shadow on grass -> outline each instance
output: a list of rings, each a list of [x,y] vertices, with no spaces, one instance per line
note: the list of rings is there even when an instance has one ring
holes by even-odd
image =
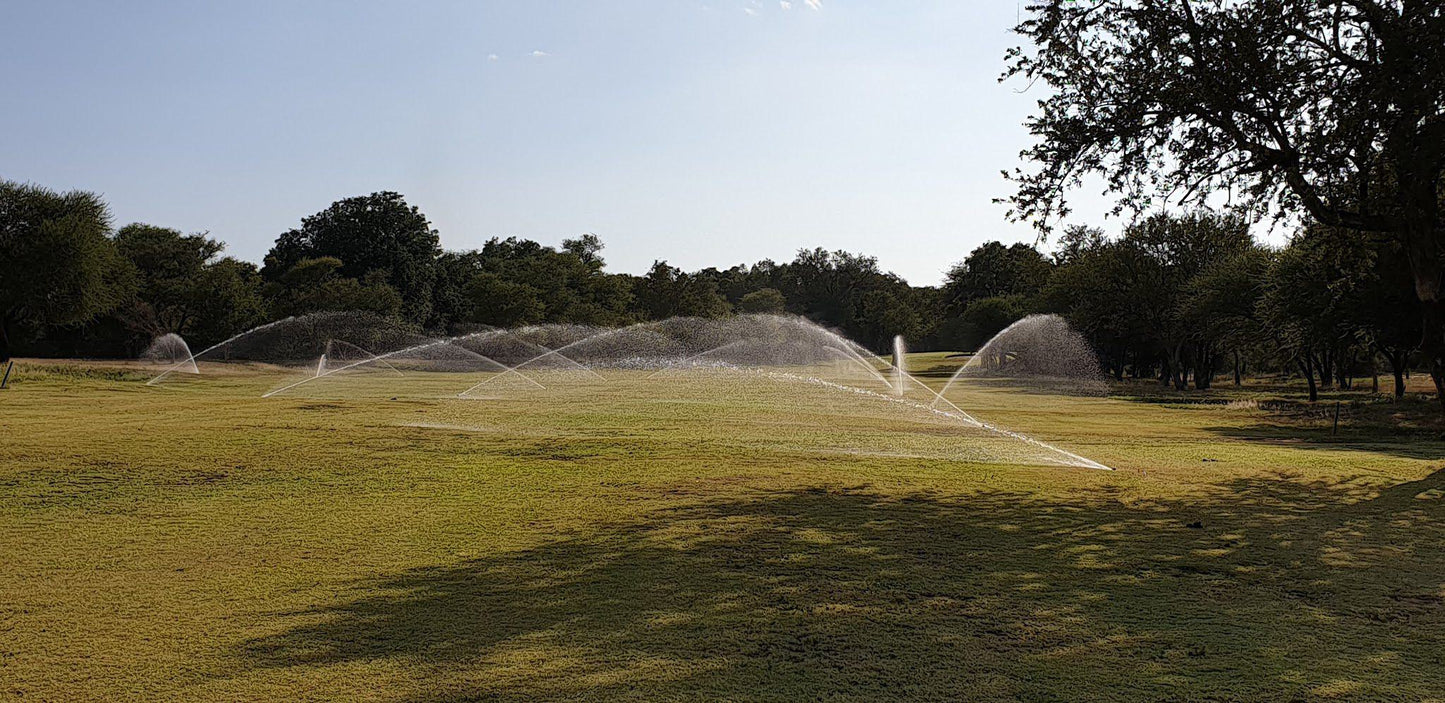
[[[1248,426],[1207,427],[1203,429],[1227,437],[1248,441],[1282,445],[1301,449],[1357,451],[1430,461],[1445,460],[1445,442],[1433,438],[1425,439],[1378,429],[1341,428],[1339,434],[1332,434],[1329,426],[1308,427],[1261,423]]]
[[[1445,425],[1437,404],[1418,400],[1403,400],[1360,393],[1351,394],[1312,404],[1301,399],[1280,398],[1248,401],[1257,413],[1252,423],[1204,428],[1223,436],[1255,442],[1282,444],[1297,448],[1360,451],[1430,461],[1445,460]]]
[[[1244,480],[1192,501],[1124,504],[1107,493],[1054,502],[1019,493],[890,498],[864,487],[708,498],[628,524],[518,552],[399,573],[356,585],[354,597],[314,611],[284,614],[291,629],[250,643],[239,653],[253,667],[298,667],[375,663],[427,682],[415,700],[511,700],[591,698],[796,700],[829,698],[1015,700],[1299,700],[1321,697],[1416,700],[1445,694],[1445,553],[1445,500],[1429,499],[1445,486],[1445,470],[1372,496],[1357,489],[1281,480]]]
[[[926,368],[910,370],[910,375],[921,378],[939,378],[948,379],[955,375],[958,370],[962,367],[963,363],[945,363],[941,364],[935,364]]]

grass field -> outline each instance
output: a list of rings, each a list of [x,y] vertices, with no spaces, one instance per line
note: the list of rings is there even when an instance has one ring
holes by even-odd
[[[1445,442],[1439,422],[1423,401],[1391,402],[1345,393],[1340,428],[1332,434],[1334,399],[1309,407],[1289,388],[1261,385],[1182,395],[1131,384],[1109,398],[1041,394],[989,383],[969,384],[950,397],[971,413],[1115,467],[1115,471],[980,461],[1008,454],[1001,442],[862,398],[762,385],[741,394],[640,377],[546,398],[428,399],[425,392],[379,394],[363,383],[260,398],[277,380],[262,373],[224,372],[155,387],[129,367],[25,362],[0,398],[0,700],[316,700],[439,701],[564,699],[709,700],[1445,700]],[[909,360],[927,382],[941,388],[952,363],[935,354]]]

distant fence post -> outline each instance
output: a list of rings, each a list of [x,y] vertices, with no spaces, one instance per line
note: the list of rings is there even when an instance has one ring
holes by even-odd
[[[3,378],[0,378],[0,389],[5,389],[8,383],[8,379],[14,366],[14,362],[12,358],[9,362],[4,373]]]
[[[1332,436],[1337,434],[1340,410],[1340,401],[1337,400],[1335,404],[1333,416],[1333,422],[1331,434]]]

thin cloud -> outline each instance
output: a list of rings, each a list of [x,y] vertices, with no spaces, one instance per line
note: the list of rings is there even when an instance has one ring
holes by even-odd
[[[539,50],[533,50],[529,55],[533,57],[548,57],[553,55],[545,51]]]
[[[815,11],[821,10],[822,4],[822,0],[804,0],[805,4],[811,9]]]
[[[780,0],[779,4],[782,10],[786,11],[792,9],[792,3],[787,0]]]
[[[743,12],[744,12],[750,16],[757,16],[757,11],[752,8],[743,8]]]
[[[494,53],[489,53],[486,60],[495,62],[500,60],[499,54]]]

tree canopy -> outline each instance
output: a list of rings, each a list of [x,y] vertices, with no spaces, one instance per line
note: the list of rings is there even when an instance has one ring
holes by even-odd
[[[383,191],[336,201],[327,209],[303,219],[300,227],[283,233],[265,258],[262,274],[267,281],[279,282],[294,266],[307,259],[332,258],[341,262],[335,273],[337,277],[387,283],[401,296],[403,312],[412,319],[430,323],[436,274],[436,260],[440,253],[439,237],[425,216],[398,193]]]
[[[955,309],[962,310],[975,300],[998,296],[1035,294],[1042,288],[1051,273],[1051,263],[1033,246],[1021,242],[1007,246],[997,241],[989,241],[973,250],[966,259],[949,270],[943,288],[943,294],[948,304]]]
[[[128,296],[133,285],[131,270],[117,254],[110,235],[110,213],[104,202],[94,194],[78,191],[59,193],[37,186],[0,180],[0,361],[7,361],[20,324],[65,326],[84,323],[115,307]]]
[[[1385,235],[1399,244],[1409,263],[1423,312],[1424,342],[1439,386],[1445,373],[1445,228],[1440,205],[1445,171],[1445,5],[1405,0],[1096,0],[1088,2],[1050,1],[1034,5],[1017,30],[1031,45],[1010,51],[1006,76],[1043,84],[1049,92],[1028,124],[1037,142],[1021,154],[1032,166],[1016,170],[1012,214],[1046,228],[1068,211],[1067,194],[1091,175],[1100,176],[1117,199],[1116,211],[1141,213],[1167,202],[1203,204],[1222,193],[1252,212],[1307,216],[1320,224]]]
[[[659,260],[642,276],[606,271],[602,239],[590,233],[564,239],[556,247],[518,237],[493,237],[477,250],[422,253],[435,236],[420,213],[385,194],[341,201],[278,238],[264,278],[254,265],[223,256],[221,244],[206,235],[135,223],[109,238],[104,205],[97,197],[10,186],[5,244],[15,253],[0,265],[28,262],[0,281],[8,302],[29,296],[38,302],[7,306],[7,335],[21,329],[21,350],[41,354],[133,355],[161,333],[176,332],[202,347],[268,320],[320,311],[358,311],[395,319],[422,334],[458,334],[488,326],[572,323],[612,326],[670,317],[761,313],[802,315],[882,353],[900,333],[914,350],[974,350],[1026,314],[1053,312],[1066,316],[1093,344],[1103,365],[1117,377],[1152,378],[1180,389],[1208,389],[1217,373],[1231,368],[1238,383],[1245,368],[1295,371],[1317,387],[1349,386],[1355,376],[1386,366],[1396,376],[1396,393],[1418,355],[1422,322],[1404,245],[1338,226],[1310,223],[1281,250],[1262,247],[1240,215],[1210,211],[1158,212],[1136,219],[1113,238],[1097,228],[1075,225],[1064,232],[1050,256],[1031,243],[984,242],[951,269],[942,287],[914,286],[880,268],[876,258],[852,252],[802,248],[793,259],[686,271]],[[373,232],[398,232],[421,245],[372,259],[348,248],[358,267],[335,255],[306,256],[280,268],[299,247],[325,249],[297,233],[317,232],[316,242],[344,239],[341,224],[368,221]],[[430,281],[409,304],[394,271],[429,270]],[[32,232],[47,233],[53,229],[66,235],[52,242]],[[71,292],[50,296],[39,285]],[[42,242],[24,252],[15,243]]]
[[[253,264],[219,256],[224,248],[223,244],[203,234],[185,235],[174,229],[137,223],[122,227],[115,236],[116,249],[135,269],[137,286],[133,300],[121,308],[121,313],[132,328],[150,337],[172,331],[204,346],[219,341],[232,332],[259,323],[266,315],[265,302],[261,295],[258,271]]]

